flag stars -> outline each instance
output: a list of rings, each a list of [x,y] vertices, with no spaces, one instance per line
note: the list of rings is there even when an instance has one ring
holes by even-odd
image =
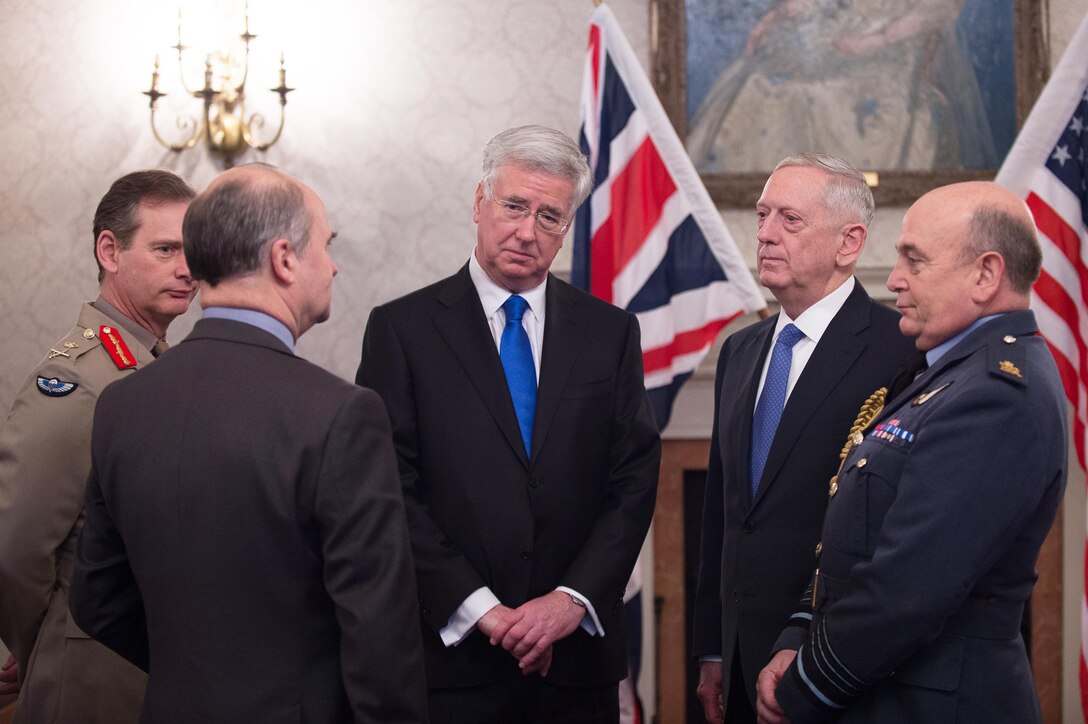
[[[1071,122],[1068,130],[1075,133],[1079,134],[1083,132],[1085,127],[1084,126],[1082,118],[1079,116],[1074,116]]]
[[[1072,158],[1071,154],[1069,153],[1067,145],[1060,145],[1055,148],[1051,158],[1057,161],[1060,166],[1064,167],[1065,162]]]

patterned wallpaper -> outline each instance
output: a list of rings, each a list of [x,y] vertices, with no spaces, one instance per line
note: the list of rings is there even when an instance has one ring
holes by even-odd
[[[339,236],[332,250],[341,272],[334,283],[333,319],[302,337],[299,354],[347,378],[354,377],[365,320],[373,306],[455,271],[466,260],[475,240],[471,209],[482,145],[493,134],[512,125],[540,123],[576,134],[583,55],[592,0],[364,0],[313,0],[303,3],[250,0],[255,49],[285,51],[290,94],[284,136],[263,158],[302,178],[322,196]],[[97,294],[90,226],[94,208],[111,181],[128,170],[159,165],[178,170],[200,189],[218,172],[218,162],[197,148],[178,156],[162,149],[151,136],[145,97],[155,53],[162,53],[164,84],[177,76],[172,54],[178,2],[45,0],[4,3],[0,35],[0,156],[3,166],[0,187],[0,331],[6,350],[0,359],[0,407],[7,408],[29,370],[72,325],[80,302]],[[614,0],[610,4],[635,48],[648,65],[648,1]],[[269,88],[276,84],[274,59],[254,71],[253,88]],[[168,339],[179,341],[199,315],[195,308],[173,325]],[[188,17],[197,16],[196,3],[182,2]],[[556,268],[569,268],[569,256],[562,256]],[[275,117],[275,102],[264,106]]]
[[[466,259],[475,238],[470,209],[482,144],[498,130],[523,123],[542,123],[576,134],[583,54],[592,0],[309,0],[250,0],[256,60],[252,88],[276,85],[274,55],[286,53],[290,94],[284,138],[262,157],[307,181],[323,198],[339,236],[332,250],[341,271],[334,285],[333,318],[302,338],[299,353],[345,377],[353,378],[364,324],[371,307],[455,271]],[[0,359],[0,407],[6,409],[29,370],[74,321],[79,302],[97,293],[90,227],[94,207],[114,177],[138,168],[160,165],[176,169],[200,189],[218,172],[220,163],[198,148],[178,156],[161,148],[151,136],[145,96],[154,55],[162,54],[164,84],[176,77],[172,54],[179,2],[193,31],[209,30],[193,20],[213,6],[218,17],[238,16],[244,0],[52,0],[0,0],[4,19],[0,26],[0,160],[0,336],[6,348]],[[860,266],[862,279],[873,294],[881,295],[903,209],[880,209]],[[608,0],[632,44],[648,67],[650,0]],[[1086,0],[1050,0],[1051,57],[1059,57],[1086,8]],[[750,264],[754,263],[754,217],[748,210],[729,210],[723,215]],[[199,314],[196,306],[171,327],[170,341],[182,339]],[[272,93],[250,93],[269,116],[276,114]],[[555,261],[557,271],[570,268],[566,248]],[[175,93],[162,101],[164,109],[180,97]],[[709,417],[693,409],[701,427]]]

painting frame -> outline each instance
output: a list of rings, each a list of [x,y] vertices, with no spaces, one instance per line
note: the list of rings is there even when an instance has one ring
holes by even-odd
[[[650,14],[651,73],[654,86],[679,137],[683,140],[687,137],[686,93],[687,79],[686,16],[687,0],[651,0]],[[1048,12],[1048,0],[1014,0],[1015,26],[1016,126],[1019,130],[1045,83],[1049,72],[1044,27]],[[950,183],[974,180],[992,180],[998,169],[966,170],[896,171],[877,169],[862,169],[877,172],[877,181],[873,189],[877,206],[907,206],[930,189]],[[758,199],[770,170],[739,173],[701,174],[702,180],[718,208],[752,208]]]

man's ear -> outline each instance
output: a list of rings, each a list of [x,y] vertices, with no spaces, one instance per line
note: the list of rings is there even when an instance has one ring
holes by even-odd
[[[980,304],[985,304],[992,300],[1000,291],[1004,278],[1005,262],[1001,254],[995,251],[988,251],[979,256],[975,261],[975,283],[972,289],[972,300]]]
[[[481,179],[479,183],[475,194],[473,206],[473,221],[478,224],[480,219],[481,208],[485,195],[484,183]]]
[[[270,243],[269,261],[274,279],[288,286],[294,282],[298,266],[298,259],[291,242],[283,237]]]
[[[861,224],[849,224],[842,228],[840,245],[836,254],[836,264],[841,267],[852,267],[857,261],[864,247],[867,235],[867,229]]]
[[[106,272],[116,273],[118,269],[119,263],[118,259],[121,251],[122,251],[121,244],[112,231],[108,230],[103,230],[97,238],[95,250],[98,261]]]

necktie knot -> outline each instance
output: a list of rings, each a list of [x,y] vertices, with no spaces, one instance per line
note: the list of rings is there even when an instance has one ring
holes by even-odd
[[[506,317],[507,325],[511,322],[520,322],[528,305],[527,301],[518,295],[512,295],[504,302],[503,306]]]
[[[794,324],[790,323],[783,328],[776,343],[783,345],[788,349],[792,349],[793,346],[806,336]]]

